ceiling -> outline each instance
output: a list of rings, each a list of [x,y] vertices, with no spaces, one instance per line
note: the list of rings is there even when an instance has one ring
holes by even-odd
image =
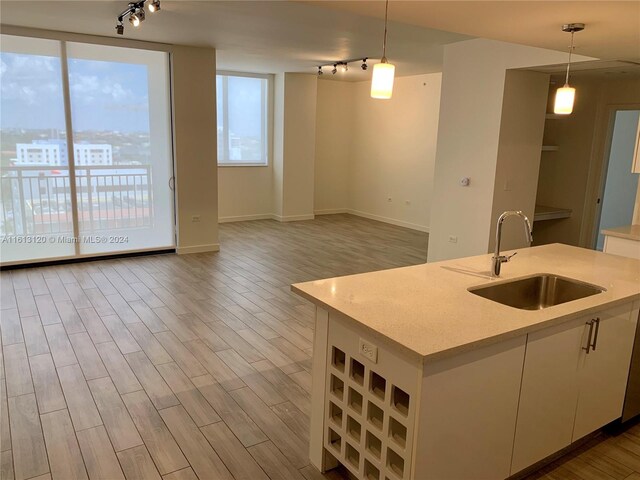
[[[586,30],[575,35],[576,53],[602,59],[610,59],[640,61],[640,1],[437,1],[424,1],[390,0],[389,18],[397,22],[486,38],[556,50],[568,50],[569,34],[560,31],[563,24],[581,22],[586,24]],[[379,7],[385,2],[366,0],[355,1],[339,0],[309,1],[301,0],[308,4],[341,11],[382,18],[385,11]]]
[[[266,73],[287,72],[316,72],[317,65],[352,58],[370,57],[373,64],[381,54],[384,7],[384,0],[212,1],[163,0],[161,12],[149,16],[140,28],[125,26],[125,37],[156,42],[217,47],[219,69]],[[640,1],[451,1],[391,0],[389,9],[390,25],[387,57],[397,66],[398,76],[441,71],[444,44],[480,37],[564,51],[568,48],[569,36],[559,28],[565,22],[583,22],[587,24],[586,31],[576,34],[576,53],[602,59],[640,61]],[[89,0],[79,1],[19,1],[1,0],[0,17],[3,24],[58,30],[115,37],[116,16],[126,7],[128,0],[116,1]],[[354,63],[347,74],[324,74],[323,79],[364,80],[369,78],[371,70],[364,72]]]
[[[318,64],[331,63],[345,59],[381,56],[383,25],[382,19],[302,3],[282,1],[173,1],[163,0],[161,12],[147,15],[147,19],[138,29],[125,24],[125,38],[167,43],[216,47],[218,56],[218,68],[261,73],[292,72],[316,73]],[[128,1],[9,1],[1,0],[0,13],[3,24],[85,33],[115,37],[116,16],[127,6]],[[388,57],[396,64],[398,75],[409,75],[442,71],[442,45],[471,38],[464,35],[410,25],[400,25],[392,22],[389,27]],[[351,80],[364,80],[369,78],[371,71],[363,72],[357,62],[344,74],[325,74],[323,78]],[[368,5],[368,14],[384,8],[383,4]]]

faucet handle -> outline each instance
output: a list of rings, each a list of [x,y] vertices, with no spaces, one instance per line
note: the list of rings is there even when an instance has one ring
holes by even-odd
[[[518,252],[514,252],[513,254],[503,257],[506,259],[503,261],[507,262],[516,255],[517,255]]]

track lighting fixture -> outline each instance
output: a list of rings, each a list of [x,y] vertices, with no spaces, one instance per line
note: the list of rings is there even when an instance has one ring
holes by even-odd
[[[355,62],[362,62],[361,69],[365,71],[368,69],[367,60],[368,62],[368,57],[358,57],[360,58],[349,59],[331,63],[322,64],[318,66],[318,75],[323,75],[323,67],[333,67],[330,71],[334,76],[339,70],[342,74],[349,70],[349,64]]]
[[[148,8],[151,13],[156,12],[160,10],[160,0],[140,0],[136,2],[130,2],[127,7],[117,18],[117,23],[115,28],[118,35],[124,35],[124,26],[123,21],[128,15],[129,19],[129,22],[132,26],[137,27],[145,20],[145,5],[147,1],[149,1]]]
[[[562,30],[565,32],[571,33],[571,43],[569,49],[569,54],[566,73],[565,83],[563,87],[559,88],[556,92],[554,104],[554,113],[557,114],[567,115],[572,113],[575,97],[575,89],[569,85],[569,79],[571,60],[574,47],[574,36],[575,32],[583,31],[585,27],[585,23],[572,23],[563,25]]]
[[[137,27],[139,26],[141,22],[143,17],[140,17],[138,12],[131,14],[129,18],[129,21],[132,26]]]

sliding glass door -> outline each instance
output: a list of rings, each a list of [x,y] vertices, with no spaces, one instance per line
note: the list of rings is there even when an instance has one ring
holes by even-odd
[[[2,161],[0,229],[2,263],[10,263],[124,252],[170,248],[174,246],[171,138],[168,69],[168,55],[163,52],[15,37],[2,35],[2,88],[1,95]]]
[[[1,37],[0,70],[0,150],[1,154],[0,175],[0,251],[3,262],[72,256],[76,253],[74,243],[63,241],[74,236],[69,167],[67,160],[65,116],[62,74],[61,45],[56,41],[8,36]]]
[[[173,246],[173,208],[171,191],[169,187],[172,174],[168,71],[167,53],[107,46],[67,43],[70,98],[73,130],[76,189],[81,254],[88,254],[160,248]]]

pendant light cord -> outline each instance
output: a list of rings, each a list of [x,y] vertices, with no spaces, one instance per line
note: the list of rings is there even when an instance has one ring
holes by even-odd
[[[389,0],[386,0],[385,11],[384,29],[383,44],[383,55],[381,61],[383,63],[387,63],[386,54],[387,31],[388,11]]]
[[[567,67],[565,86],[569,86],[569,77],[571,61],[572,54],[574,47],[574,31],[572,31],[571,34],[571,42],[569,50],[569,57]]]

